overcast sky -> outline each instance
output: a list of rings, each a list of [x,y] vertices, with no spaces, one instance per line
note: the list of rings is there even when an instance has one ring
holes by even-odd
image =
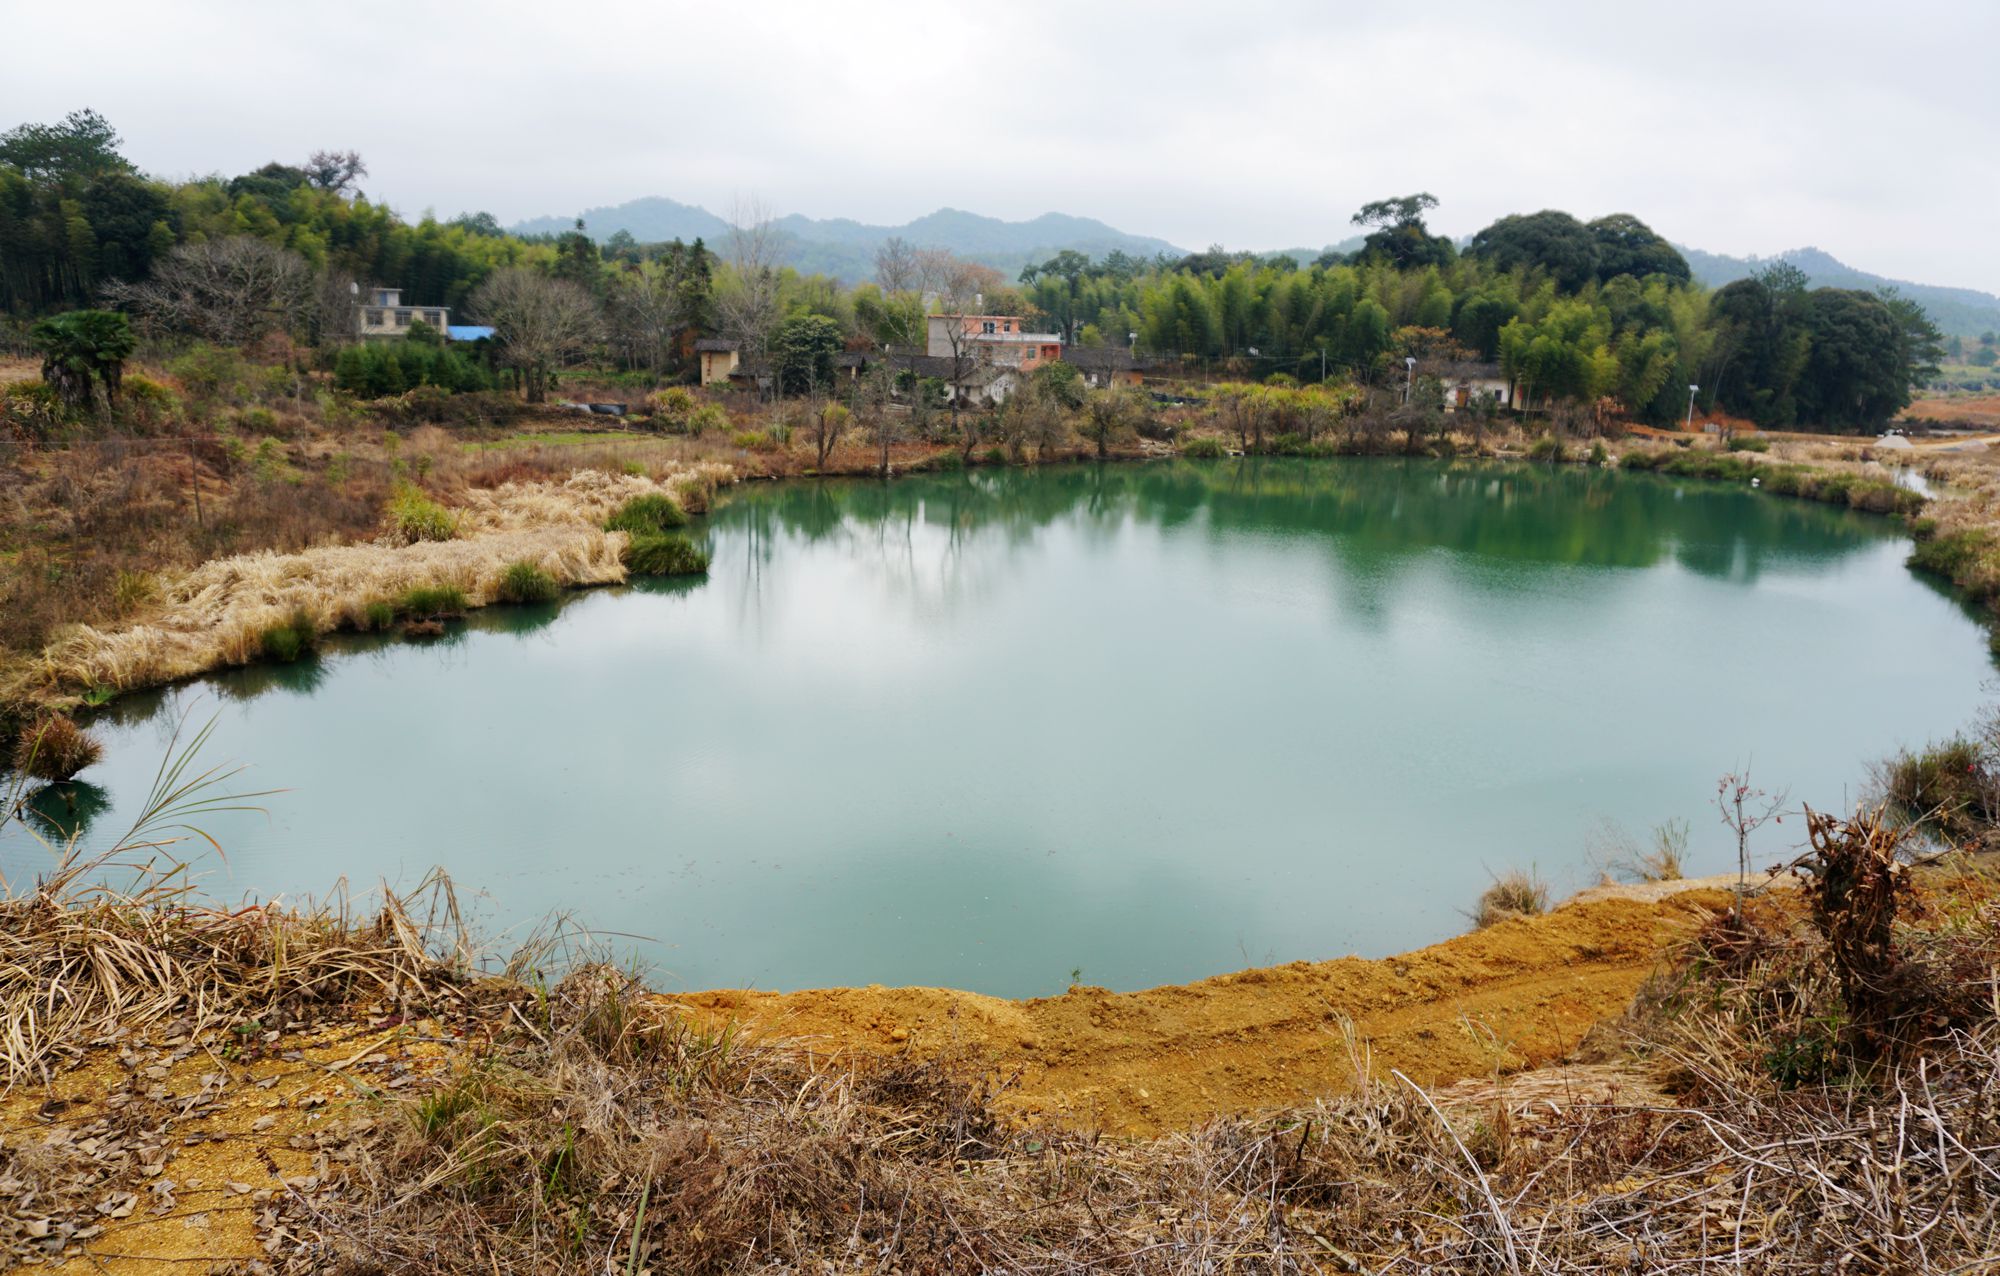
[[[1610,3],[1427,0],[1418,12],[1394,3],[759,3],[354,1],[308,6],[277,0],[98,1],[81,29],[75,8],[9,5],[0,127],[93,105],[124,133],[128,157],[154,174],[234,173],[321,147],[360,149],[372,170],[364,189],[410,216],[488,209],[504,222],[660,194],[726,213],[736,197],[756,196],[777,211],[896,224],[945,205],[1013,219],[1062,210],[1193,248],[1319,246],[1348,236],[1347,217],[1365,200],[1427,189],[1441,199],[1433,229],[1465,235],[1504,213],[1557,206],[1585,217],[1629,210],[1678,243],[1740,255],[1815,244],[1854,266],[1897,277],[2000,291],[2000,147],[1995,146],[2000,0]]]

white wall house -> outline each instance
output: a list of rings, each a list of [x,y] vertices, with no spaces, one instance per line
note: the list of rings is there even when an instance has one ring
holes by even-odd
[[[364,338],[399,338],[405,336],[413,322],[420,320],[444,336],[448,325],[448,309],[440,306],[405,306],[401,300],[401,290],[393,288],[372,288],[357,304],[357,334]]]

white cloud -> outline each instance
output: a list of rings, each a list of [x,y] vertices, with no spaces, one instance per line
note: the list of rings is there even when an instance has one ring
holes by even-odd
[[[320,7],[214,0],[165,6],[109,0],[80,40],[66,11],[45,6],[8,15],[9,45],[37,54],[12,60],[0,94],[0,122],[50,118],[87,103],[111,117],[140,165],[163,174],[241,170],[321,146],[358,147],[373,169],[368,189],[408,213],[486,208],[507,221],[658,193],[725,211],[735,195],[755,192],[780,211],[898,223],[946,204],[1011,218],[1061,209],[1194,247],[1319,245],[1347,235],[1346,216],[1363,200],[1425,188],[1441,196],[1437,228],[1465,234],[1506,212],[1558,206],[1586,216],[1630,210],[1676,240],[1715,251],[1768,253],[1810,243],[1881,274],[2000,290],[2000,255],[1989,242],[2000,160],[1983,140],[2000,9],[1988,0],[1915,0],[1904,4],[1692,2],[1672,7],[1442,0],[1413,13],[1377,3],[939,6],[924,4],[381,3]]]

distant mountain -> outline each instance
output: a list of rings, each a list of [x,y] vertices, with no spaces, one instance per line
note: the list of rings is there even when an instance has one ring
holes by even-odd
[[[1810,285],[1871,291],[1890,286],[1922,305],[1945,336],[1975,337],[1984,332],[2000,329],[2000,296],[1969,289],[1919,284],[1886,278],[1851,267],[1813,246],[1790,250],[1768,258],[1753,256],[1742,259],[1679,246],[1697,280],[1713,289],[1746,277],[1779,261],[1789,262],[1805,273]]]
[[[1094,219],[1051,213],[1026,221],[1012,222],[946,207],[900,226],[869,225],[848,219],[814,219],[794,214],[779,218],[775,224],[782,237],[786,263],[804,272],[828,274],[850,283],[867,280],[873,273],[875,251],[887,238],[900,237],[918,247],[948,248],[960,255],[996,267],[1011,279],[1025,266],[1068,248],[1100,258],[1116,250],[1147,259],[1160,252],[1181,256],[1185,251],[1157,238],[1127,234]],[[661,197],[646,197],[611,207],[588,209],[582,215],[587,233],[601,242],[622,229],[644,242],[701,237],[720,251],[729,226],[707,210]],[[551,216],[527,220],[511,228],[517,234],[557,233],[572,228],[576,218]]]
[[[727,231],[727,222],[706,210],[662,197],[652,196],[633,200],[621,205],[588,209],[581,214],[589,233],[600,242],[622,228],[642,242],[662,242],[678,238],[688,242],[698,237],[714,241]],[[569,231],[577,219],[573,216],[545,216],[523,221],[509,229],[520,235],[557,234]]]

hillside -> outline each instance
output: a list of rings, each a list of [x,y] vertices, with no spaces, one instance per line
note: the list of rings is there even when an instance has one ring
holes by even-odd
[[[1971,289],[1919,284],[1888,278],[1851,267],[1818,248],[1806,247],[1781,252],[1772,257],[1731,257],[1676,245],[1687,259],[1697,280],[1713,288],[1746,277],[1778,261],[1786,261],[1804,271],[1811,286],[1844,288],[1871,291],[1890,286],[1922,304],[1946,336],[1972,337],[2000,328],[2000,297]]]
[[[885,240],[898,236],[917,246],[947,248],[1015,276],[1027,263],[1042,261],[1066,248],[1100,258],[1115,250],[1147,259],[1161,252],[1179,256],[1185,251],[1162,239],[1128,234],[1094,219],[1051,212],[1026,221],[1008,221],[946,207],[901,225],[872,225],[848,219],[815,219],[795,214],[776,219],[785,244],[785,261],[799,270],[831,275],[853,284],[871,276],[875,251]],[[623,229],[642,242],[701,237],[719,247],[728,223],[704,209],[661,197],[646,197],[615,206],[587,209],[582,215],[587,233],[601,241]],[[575,218],[548,216],[527,220],[510,228],[517,234],[554,233],[569,229]]]

